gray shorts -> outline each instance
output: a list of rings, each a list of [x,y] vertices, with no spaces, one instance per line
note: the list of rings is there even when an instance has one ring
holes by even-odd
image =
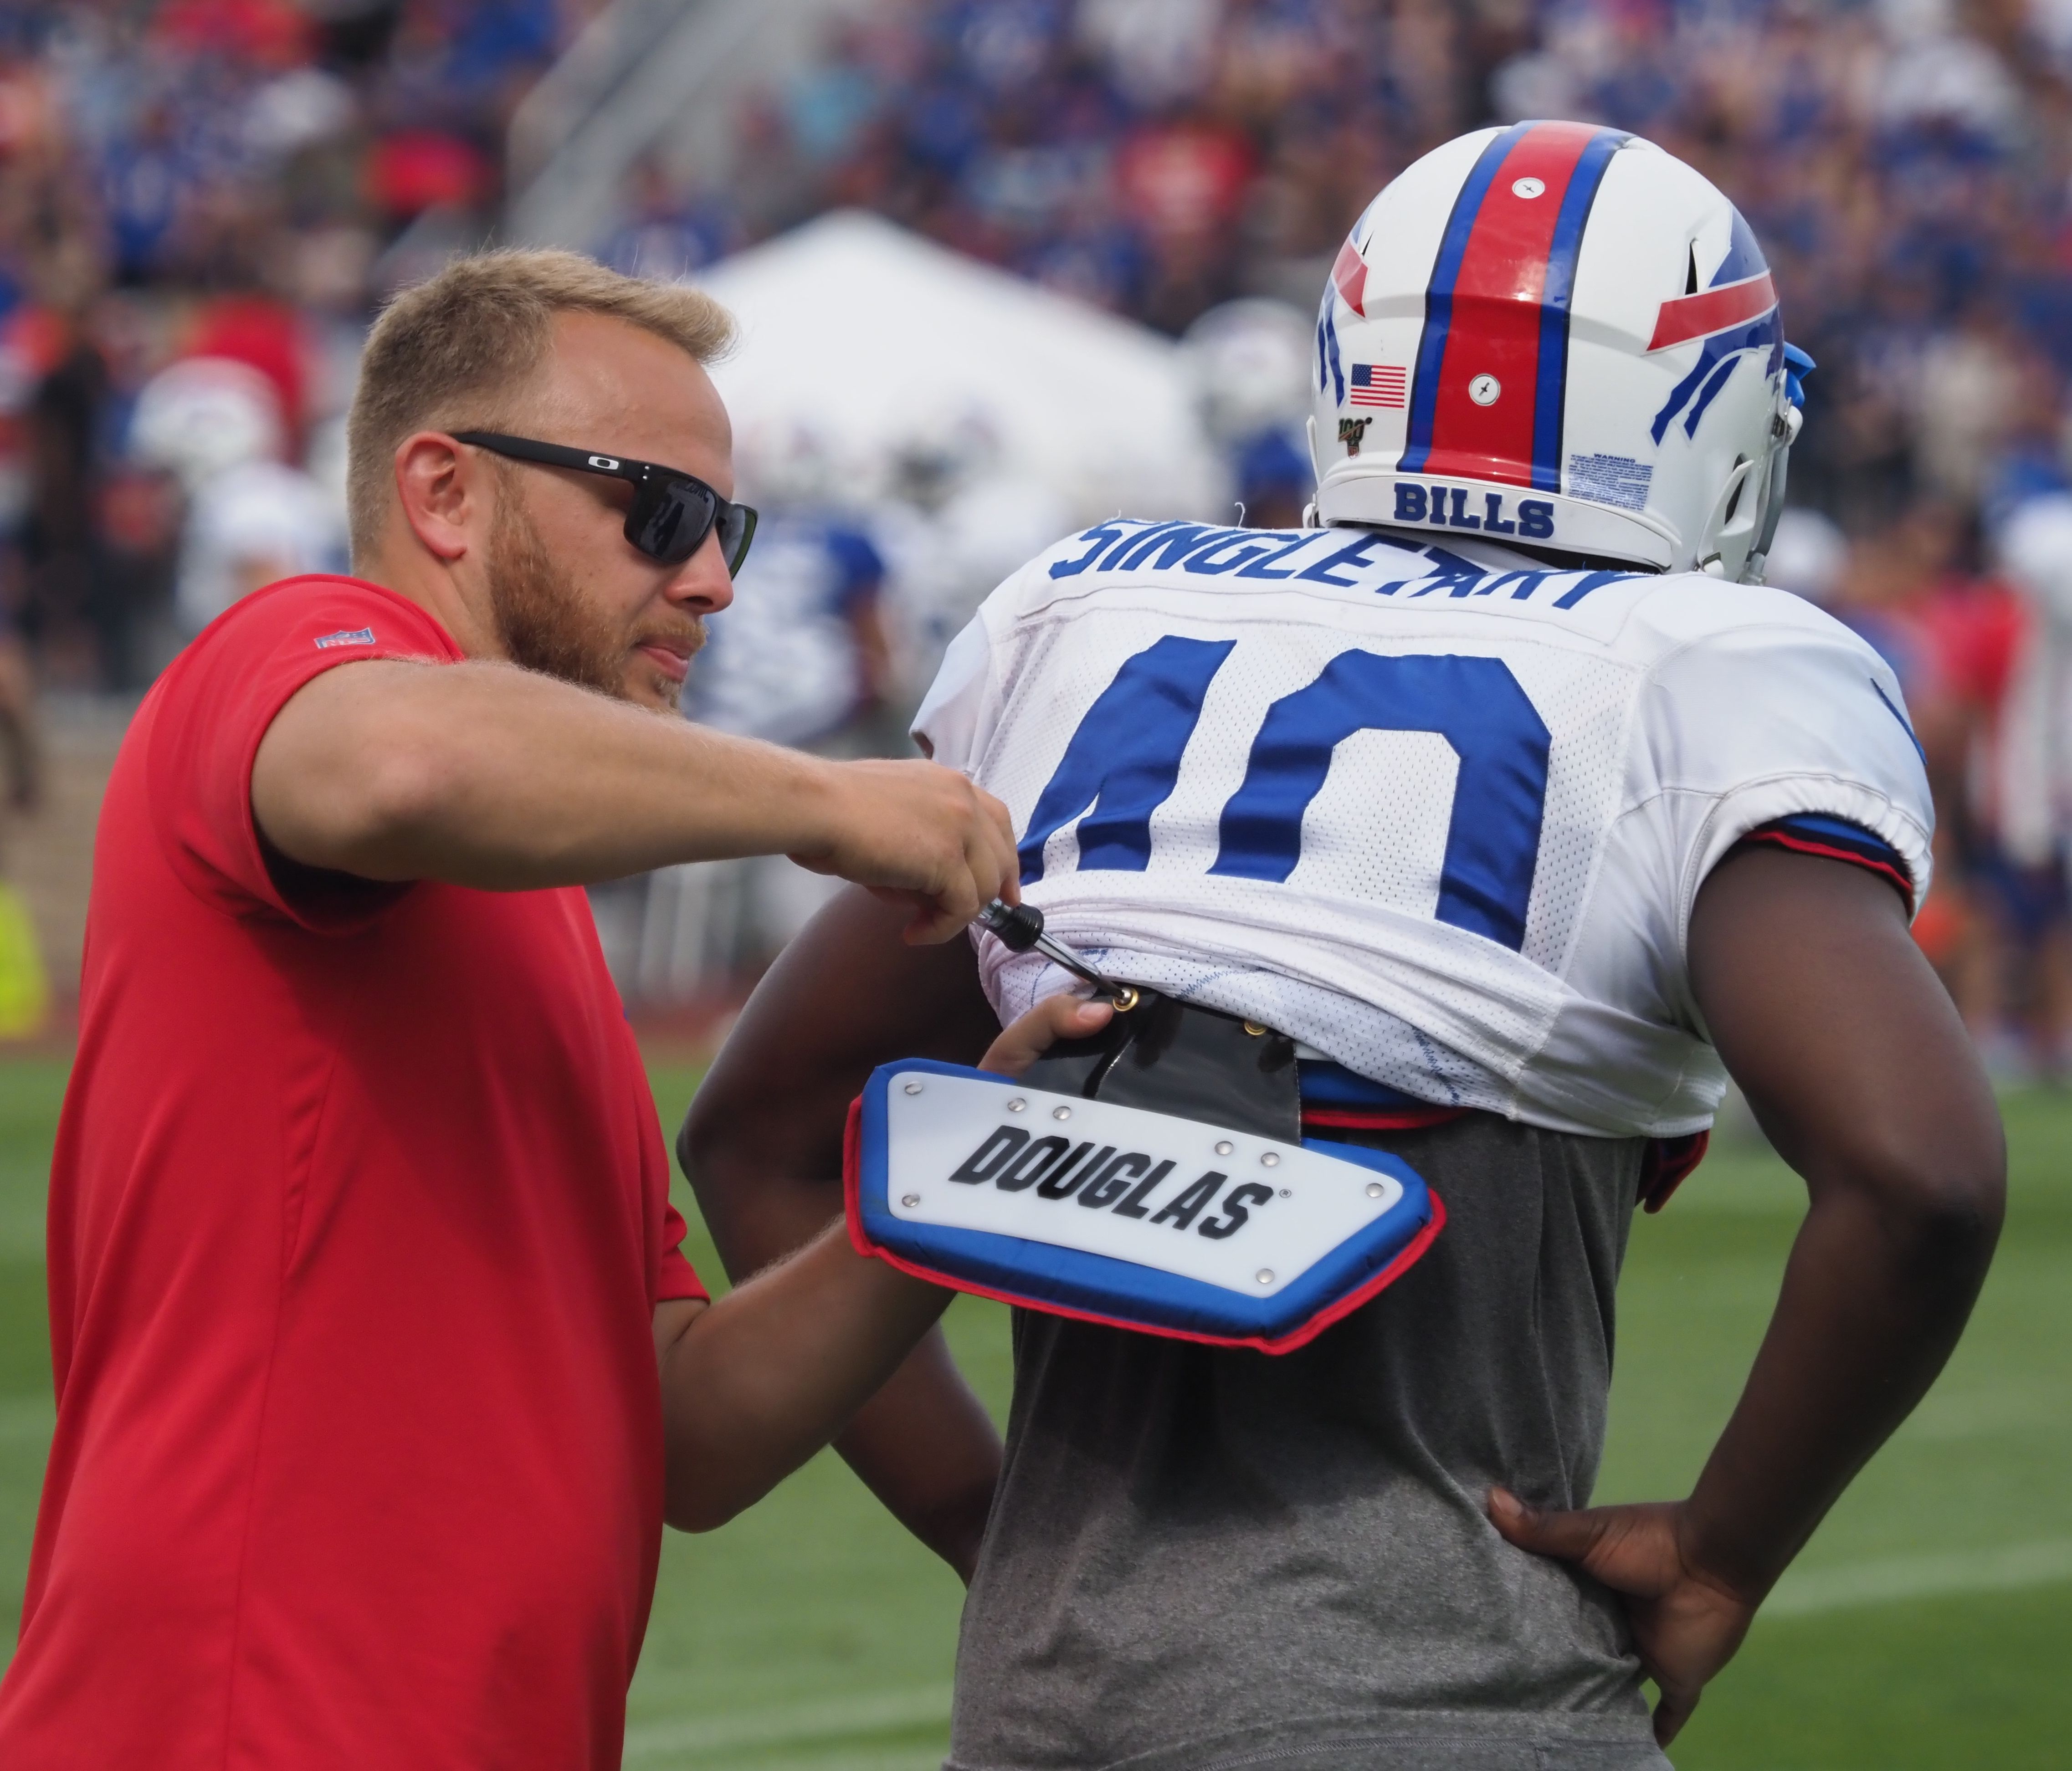
[[[1616,1280],[1640,1178],[1644,1142],[1554,1134],[1478,1114],[1420,1132],[1344,1133],[1402,1156],[1443,1198],[1449,1223],[1425,1258],[1371,1304],[1289,1356],[1211,1349],[1020,1311],[1015,1322],[1016,1381],[1005,1469],[960,1634],[951,1771],[1207,1771],[1244,1766],[1426,1771],[1663,1771],[1620,1611],[1609,1593],[1562,1565],[1515,1550],[1489,1527],[1482,1497],[1498,1481],[1542,1506],[1587,1505],[1604,1440]]]

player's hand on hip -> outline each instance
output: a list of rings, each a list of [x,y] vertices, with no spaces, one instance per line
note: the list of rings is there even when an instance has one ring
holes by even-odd
[[[1063,992],[1047,998],[1009,1024],[993,1043],[977,1067],[1009,1077],[1018,1077],[1056,1042],[1091,1036],[1108,1023],[1114,1012],[1113,1005],[1103,999],[1087,1000]]]
[[[1642,1668],[1660,1691],[1653,1720],[1655,1738],[1665,1748],[1689,1719],[1704,1687],[1737,1651],[1757,1606],[1693,1567],[1685,1541],[1684,1507],[1679,1502],[1627,1505],[1568,1512],[1531,1508],[1500,1487],[1488,1496],[1488,1516],[1503,1537],[1523,1549],[1573,1563],[1621,1596]]]
[[[996,897],[1018,902],[1019,866],[1010,820],[1005,805],[956,771],[925,761],[864,760],[831,765],[832,791],[826,842],[791,857],[812,870],[839,875],[913,910],[903,936],[911,944],[944,941],[963,930],[985,903]]]

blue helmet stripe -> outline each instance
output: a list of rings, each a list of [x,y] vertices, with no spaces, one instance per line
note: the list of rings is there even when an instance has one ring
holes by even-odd
[[[1571,306],[1580,245],[1592,206],[1611,158],[1630,137],[1623,132],[1601,130],[1584,150],[1564,193],[1554,231],[1542,296],[1534,415],[1532,484],[1536,490],[1559,492],[1561,484],[1562,450]]]
[[[1410,401],[1406,446],[1398,463],[1401,471],[1422,472],[1431,454],[1439,383],[1450,323],[1455,286],[1474,225],[1499,166],[1535,123],[1518,123],[1493,138],[1484,148],[1457,196],[1443,234],[1427,290],[1425,321],[1422,330]]]

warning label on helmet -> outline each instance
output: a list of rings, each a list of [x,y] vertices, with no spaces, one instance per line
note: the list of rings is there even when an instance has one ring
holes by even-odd
[[[1566,490],[1569,495],[1630,510],[1641,510],[1646,504],[1653,467],[1627,457],[1599,454],[1589,455],[1572,454],[1568,458]]]

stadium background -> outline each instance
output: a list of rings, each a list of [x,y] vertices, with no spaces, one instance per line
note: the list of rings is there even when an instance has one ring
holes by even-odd
[[[0,723],[11,800],[0,848],[0,1610],[14,1613],[50,1425],[40,1222],[101,782],[136,698],[208,613],[278,571],[341,563],[339,421],[368,318],[384,294],[484,240],[566,244],[643,273],[706,277],[746,323],[723,384],[738,415],[745,491],[775,515],[693,684],[701,717],[841,754],[890,752],[947,634],[1019,557],[1101,507],[1292,521],[1308,490],[1298,433],[1309,315],[1335,248],[1370,194],[1425,148],[1483,121],[1574,115],[1643,132],[1705,171],[1740,203],[1769,249],[1790,336],[1819,360],[1774,576],[1860,628],[1899,669],[1938,787],[1941,872],[1919,931],[2005,1087],[2016,1186],[2008,1238],[1972,1333],[1943,1382],[1824,1527],[1679,1746],[1679,1765],[1749,1771],[2065,1763],[2072,1730],[2072,1531],[2062,1511],[2072,1428],[2072,1104],[2062,1092],[2072,1010],[2062,756],[2045,718],[2061,620],[2049,573],[2005,569],[1997,541],[2016,512],[2066,491],[2072,344],[2072,6],[2065,0],[191,0],[6,4],[0,20]],[[919,1769],[940,1752],[956,1608],[956,1584],[824,1457],[750,1516],[708,1539],[672,1539],[634,1706],[628,1765]],[[1639,1226],[1624,1288],[1606,1498],[1682,1491],[1753,1352],[1799,1207],[1795,1183],[1737,1120],[1670,1213]],[[664,1124],[674,1124],[729,1007],[820,888],[782,864],[676,869],[596,892],[600,930],[648,1042]],[[996,1406],[1007,1385],[1004,1318],[967,1299],[951,1318],[960,1351]]]

